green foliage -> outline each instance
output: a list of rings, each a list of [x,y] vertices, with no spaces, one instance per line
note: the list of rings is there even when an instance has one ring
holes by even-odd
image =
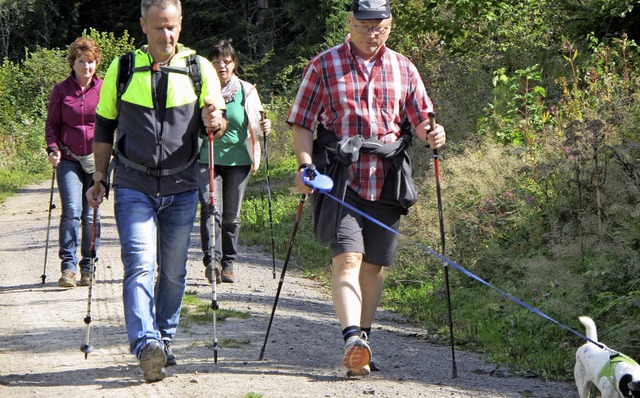
[[[622,31],[638,18],[638,2],[519,0],[393,0],[394,27],[388,45],[410,57],[419,69],[450,141],[441,153],[447,257],[484,280],[569,326],[576,325],[579,314],[595,317],[603,342],[632,356],[640,356],[640,345],[635,320],[640,316],[637,277],[640,261],[640,89],[640,65],[636,43]],[[268,140],[273,222],[277,258],[284,259],[300,197],[292,185],[296,166],[286,116],[307,60],[321,50],[344,40],[346,5],[344,1],[285,1],[260,10],[254,1],[184,1],[185,18],[182,39],[202,52],[218,39],[232,37],[242,63],[241,76],[257,84],[273,128]],[[449,268],[456,344],[484,350],[493,359],[547,378],[570,379],[573,350],[582,342],[554,324],[512,302],[492,288]],[[68,75],[63,51],[32,46],[15,58],[24,61],[3,60],[0,76],[0,181],[2,192],[36,177],[48,178],[51,171],[42,155],[47,96],[54,84]],[[402,225],[396,266],[390,270],[382,304],[424,325],[434,340],[445,342],[449,333],[443,264],[413,244],[413,237],[428,247],[439,248],[440,240],[431,158],[421,144],[410,148],[420,199]],[[252,177],[243,205],[241,241],[271,251],[270,225],[264,168]],[[326,282],[330,271],[330,252],[314,242],[310,206],[305,205],[292,253],[292,266]],[[91,30],[87,34],[98,40],[104,55],[100,74],[114,56],[130,50],[134,39]],[[184,319],[210,321],[209,303],[202,298],[190,303],[187,294]],[[103,11],[112,17],[118,8],[108,1]],[[137,22],[137,8],[130,12],[122,17]],[[114,22],[114,32],[125,26]]]
[[[439,32],[451,50],[457,53],[492,54],[518,48],[530,51],[549,46],[553,39],[554,29],[560,26],[556,2],[545,0],[510,1],[500,0],[473,1],[465,0],[432,0],[424,2],[425,12],[418,15],[426,15],[425,22],[431,24],[431,29]]]
[[[133,51],[135,47],[133,38],[129,36],[128,32],[125,30],[121,37],[116,37],[113,32],[99,32],[92,28],[88,30],[83,31],[83,36],[88,37],[94,40],[100,49],[101,53],[102,59],[97,71],[98,76],[103,77],[112,61],[117,57]]]
[[[505,76],[505,68],[501,68],[495,71],[492,83],[495,87],[494,94],[494,102],[487,107],[487,116],[479,119],[479,132],[483,134],[490,134],[494,136],[497,142],[519,145],[525,145],[529,152],[532,163],[535,167],[536,153],[540,136],[545,134],[554,123],[554,118],[552,114],[554,108],[545,104],[546,95],[546,89],[538,84],[541,80],[541,72],[537,64],[525,69],[515,71],[514,77]]]
[[[348,32],[346,21],[347,19],[347,12],[343,1],[325,1],[320,3],[321,8],[326,16],[325,19],[324,44],[325,48],[329,48],[337,45],[343,43]]]
[[[573,0],[559,2],[563,15],[566,15],[566,31],[575,39],[583,39],[586,34],[590,32],[595,32],[598,37],[613,36],[618,36],[626,32],[633,31],[640,20],[640,4],[635,0],[620,0],[616,1],[604,0],[591,0],[586,2]]]

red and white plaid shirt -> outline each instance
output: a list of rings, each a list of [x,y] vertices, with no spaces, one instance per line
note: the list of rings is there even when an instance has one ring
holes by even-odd
[[[290,125],[298,125],[313,132],[319,123],[336,134],[339,139],[360,135],[364,138],[375,138],[384,143],[395,142],[399,135],[401,122],[407,117],[412,125],[416,126],[428,118],[428,113],[434,110],[418,71],[408,58],[383,46],[368,74],[362,60],[352,55],[350,36],[347,36],[344,43],[322,52],[312,59],[305,69],[303,78],[287,120]],[[374,155],[361,154],[359,160],[351,166],[348,184],[362,198],[368,200],[379,200],[384,180],[383,160]]]

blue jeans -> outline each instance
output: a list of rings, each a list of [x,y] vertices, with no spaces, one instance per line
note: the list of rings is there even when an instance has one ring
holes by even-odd
[[[56,168],[58,186],[62,208],[59,230],[59,257],[61,261],[61,272],[70,271],[77,273],[77,267],[78,261],[77,252],[79,240],[81,244],[80,252],[81,256],[80,263],[80,269],[88,272],[90,268],[93,210],[89,206],[84,193],[89,189],[92,182],[92,175],[85,172],[79,162],[63,159]],[[97,252],[100,238],[99,214],[97,221],[95,247]],[[80,239],[80,225],[82,227]]]
[[[123,297],[125,312],[125,321],[131,352],[138,357],[147,340],[173,339],[178,325],[183,296],[186,286],[186,265],[191,231],[194,224],[198,200],[196,190],[191,190],[183,193],[161,197],[153,197],[135,190],[115,186],[114,190],[115,200],[114,207],[121,248],[121,258],[124,266]],[[157,264],[158,268],[157,282],[153,284]]]
[[[215,165],[214,197],[215,237],[215,259],[221,263],[223,269],[232,270],[238,251],[238,237],[240,226],[240,214],[242,202],[248,183],[251,167],[250,165],[242,166],[229,166]],[[209,188],[208,165],[201,164],[199,179],[199,198],[201,206],[200,219],[200,228],[202,249],[205,254],[203,260],[206,266],[210,261],[208,253],[209,247],[209,236],[211,211],[209,201]]]

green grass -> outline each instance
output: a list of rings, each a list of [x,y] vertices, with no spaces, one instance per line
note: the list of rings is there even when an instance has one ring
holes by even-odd
[[[205,299],[198,297],[196,291],[187,291],[184,296],[181,311],[181,322],[186,328],[190,323],[205,324],[212,321],[213,313],[210,299]],[[245,319],[250,317],[250,313],[226,309],[220,307],[217,312],[217,321],[223,321],[228,318],[234,318]]]
[[[38,173],[33,174],[32,170],[27,170],[23,167],[14,166],[0,169],[0,204],[5,202],[7,198],[13,195],[21,188],[31,184],[40,182],[46,179],[50,181],[51,180],[52,172],[50,167],[43,166]]]

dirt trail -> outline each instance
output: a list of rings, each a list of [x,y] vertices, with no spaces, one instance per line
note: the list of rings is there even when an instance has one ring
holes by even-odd
[[[237,267],[239,283],[219,285],[218,297],[221,307],[251,313],[248,319],[228,319],[218,324],[219,354],[218,363],[214,364],[211,346],[213,325],[182,324],[173,346],[179,365],[168,369],[169,377],[159,383],[145,384],[135,358],[128,351],[122,308],[122,267],[111,202],[102,206],[102,241],[93,293],[91,332],[92,353],[85,359],[80,347],[85,341],[87,301],[87,287],[64,289],[57,286],[60,271],[57,255],[59,201],[56,190],[54,200],[58,208],[53,210],[46,284],[41,283],[44,256],[50,182],[44,182],[24,189],[0,207],[0,397],[100,396],[105,397],[243,397],[252,392],[267,398],[282,397],[576,397],[575,387],[568,383],[546,383],[536,379],[500,375],[504,369],[485,362],[478,354],[456,350],[458,378],[451,379],[450,347],[432,345],[417,337],[425,333],[390,312],[380,312],[372,334],[374,353],[384,369],[364,379],[348,380],[341,365],[341,338],[327,292],[314,282],[301,278],[293,263],[289,266],[263,362],[258,360],[279,279],[272,279],[271,256],[244,246]],[[211,289],[204,277],[196,225],[194,229],[188,268],[188,289],[204,299],[210,299]]]

